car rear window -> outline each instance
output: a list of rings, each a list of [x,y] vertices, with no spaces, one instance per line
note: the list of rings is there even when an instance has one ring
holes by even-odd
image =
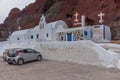
[[[16,51],[20,51],[22,49],[17,48],[19,49],[16,48],[14,49],[9,50],[9,53],[12,54],[16,53]]]
[[[16,50],[9,50],[9,53],[12,54],[16,53]]]

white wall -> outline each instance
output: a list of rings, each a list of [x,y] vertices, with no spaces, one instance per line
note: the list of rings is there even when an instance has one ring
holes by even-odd
[[[110,42],[111,38],[111,34],[110,27],[109,27],[105,25],[95,25],[95,27],[94,25],[92,29],[93,31],[93,39],[91,39],[95,42]],[[98,26],[99,26],[99,28],[94,28]],[[104,34],[104,30],[105,28],[105,32]],[[104,40],[104,36],[105,34],[105,38]]]
[[[62,42],[56,43],[58,42],[50,43],[41,43],[40,45],[40,49],[37,49],[42,53],[44,58],[49,59],[57,60],[62,61],[67,61],[83,64],[88,64],[102,66],[108,67],[109,66],[116,66],[117,64],[118,59],[118,55],[116,54],[112,54],[108,52],[104,49],[101,47],[90,41],[85,41],[84,39],[84,41],[68,42]]]
[[[52,29],[51,25],[47,26],[45,29],[44,35],[45,41],[46,39],[49,43],[49,41],[53,41],[52,38]],[[48,33],[48,38],[47,36]]]
[[[16,35],[10,36],[9,41],[11,43],[19,43],[24,41],[25,39],[25,35],[21,34],[23,35]],[[18,39],[19,37],[19,41]]]
[[[0,50],[3,51],[5,50],[3,49],[10,48],[31,48],[41,52],[43,56],[43,58],[55,60],[62,61],[68,61],[77,63],[82,64],[87,64],[101,66],[109,67],[110,66],[117,67],[115,66],[120,67],[120,62],[119,57],[120,59],[120,55],[116,53],[113,53],[109,52],[101,47],[97,45],[91,41],[85,40],[81,40],[83,41],[66,42],[47,42],[43,43],[37,42],[39,43],[28,41],[27,41],[24,43],[11,44],[7,44],[5,43],[3,47]],[[117,62],[119,61],[119,63]]]
[[[111,39],[111,32],[110,27],[106,26],[105,29],[105,39],[110,41]]]
[[[7,42],[5,40],[4,42],[0,42],[0,56],[2,56],[3,55],[4,47],[5,46]]]

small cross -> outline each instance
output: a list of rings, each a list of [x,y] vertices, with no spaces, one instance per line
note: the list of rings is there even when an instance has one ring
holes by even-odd
[[[75,16],[74,25],[80,25],[80,22],[78,18],[79,14],[77,11],[74,16]]]
[[[97,15],[100,17],[99,23],[103,24],[102,23],[104,22],[103,17],[104,15],[105,17],[105,14],[101,12],[99,12],[101,13]]]
[[[19,26],[18,29],[19,30],[22,28]]]
[[[74,16],[75,16],[75,20],[73,21],[78,22],[79,22],[78,15],[79,15],[77,11]]]

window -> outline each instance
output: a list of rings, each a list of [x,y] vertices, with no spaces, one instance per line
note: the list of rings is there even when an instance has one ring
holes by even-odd
[[[93,36],[93,31],[91,29],[91,39]]]
[[[60,35],[60,41],[66,41],[66,35],[64,34],[62,35]]]
[[[46,35],[47,39],[49,35],[48,36],[48,32]]]
[[[19,36],[17,39],[18,40],[20,40]]]
[[[103,37],[105,41],[105,36],[106,38],[105,33],[105,25],[103,28]]]
[[[33,39],[33,35],[31,35],[31,39]]]
[[[62,35],[61,37],[61,41],[65,40],[64,39]]]
[[[35,53],[35,51],[31,49],[27,49],[28,53]]]
[[[39,34],[36,34],[36,39],[39,39]]]
[[[100,28],[100,26],[94,26],[94,28]]]
[[[25,49],[24,48],[23,53],[27,53],[29,52]]]

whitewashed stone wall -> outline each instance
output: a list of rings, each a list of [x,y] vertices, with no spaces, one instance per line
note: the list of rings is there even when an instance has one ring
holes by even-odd
[[[87,64],[100,66],[109,67],[116,67],[120,68],[120,55],[116,53],[109,52],[98,45],[97,46],[94,42],[87,40],[81,40],[81,41],[65,42],[42,42],[44,43],[36,42],[30,42],[15,44],[7,44],[3,46],[5,47],[3,47],[1,51],[5,51],[3,49],[10,48],[32,48],[36,50],[41,52],[43,56],[43,58],[48,59],[56,60],[61,61],[66,61],[73,62],[81,64]]]
[[[62,61],[67,61],[83,64],[88,64],[101,66],[105,66],[107,67],[112,66],[116,66],[118,62],[118,56],[117,54],[113,54],[108,52],[104,49],[101,47],[97,45],[91,41],[85,40],[87,41],[83,40],[85,41],[81,41],[67,42],[62,42],[56,43],[58,42],[50,43],[44,43],[40,44],[41,49],[41,53],[42,53],[44,58],[49,59],[57,60]]]

